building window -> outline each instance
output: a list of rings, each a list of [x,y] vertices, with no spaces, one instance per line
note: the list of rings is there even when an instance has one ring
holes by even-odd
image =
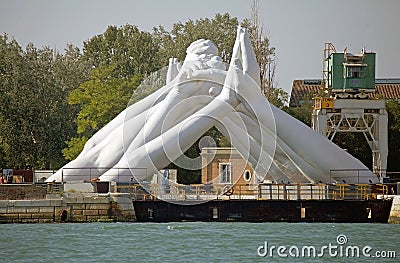
[[[245,171],[243,176],[245,181],[249,182],[250,181],[252,176],[250,171],[248,170]]]
[[[346,67],[347,74],[346,77],[349,78],[363,78],[365,77],[365,73],[364,68],[363,66],[350,66]]]
[[[229,163],[220,163],[219,165],[220,183],[231,183],[231,164]]]

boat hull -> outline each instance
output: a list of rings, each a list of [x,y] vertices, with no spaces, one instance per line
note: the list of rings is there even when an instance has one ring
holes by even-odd
[[[329,222],[356,223],[387,223],[392,203],[392,200],[375,199],[377,200],[214,200],[204,203],[191,205],[187,205],[187,202],[181,204],[178,202],[172,203],[160,200],[133,201],[134,208],[138,222],[171,222],[194,221],[215,221],[224,222],[228,221],[251,222]]]

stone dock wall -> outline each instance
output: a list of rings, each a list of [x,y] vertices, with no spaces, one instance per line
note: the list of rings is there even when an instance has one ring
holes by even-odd
[[[46,198],[47,190],[47,185],[22,184],[0,184],[0,200],[29,200],[44,199]]]
[[[0,200],[0,223],[40,223],[63,222],[86,222],[109,221],[117,221],[132,222],[136,221],[135,212],[130,194],[118,193],[98,194],[100,193],[65,193],[61,194],[48,194],[45,199],[37,200]]]
[[[393,200],[392,207],[390,213],[388,222],[394,224],[400,224],[400,195],[396,195]]]

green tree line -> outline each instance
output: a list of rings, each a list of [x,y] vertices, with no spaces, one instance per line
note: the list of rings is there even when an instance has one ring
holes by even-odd
[[[0,167],[32,167],[49,168],[58,167],[65,162],[61,152],[65,145],[65,141],[69,139],[76,129],[74,121],[75,116],[78,111],[77,107],[69,105],[67,101],[69,93],[87,78],[89,68],[81,59],[82,55],[76,47],[68,45],[63,55],[62,55],[47,47],[39,49],[29,43],[24,51],[14,39],[9,40],[8,36],[5,34],[0,37],[0,161]]]

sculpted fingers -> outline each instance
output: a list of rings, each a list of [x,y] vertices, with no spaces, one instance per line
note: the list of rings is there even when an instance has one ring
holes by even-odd
[[[247,30],[243,28],[240,29],[242,30],[238,30],[239,34],[241,54],[241,58],[243,67],[243,72],[251,77],[258,84],[260,84],[260,71],[258,63],[255,56]]]
[[[181,67],[180,63],[177,58],[170,58],[167,72],[166,84],[170,83],[179,73],[179,71]]]
[[[222,85],[224,83],[226,75],[227,75],[227,71],[213,68],[209,68],[207,69],[198,70],[194,72],[193,71],[192,77],[197,80],[202,80],[214,82],[219,83]]]

